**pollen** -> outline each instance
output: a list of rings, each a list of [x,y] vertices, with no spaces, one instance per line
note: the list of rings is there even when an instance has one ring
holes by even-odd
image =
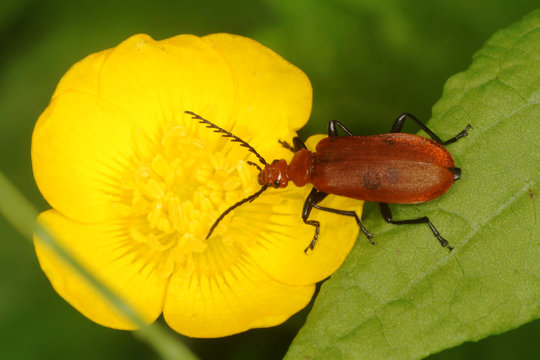
[[[127,219],[129,236],[134,243],[156,252],[168,252],[168,259],[188,259],[190,254],[205,252],[208,246],[207,242],[221,240],[225,245],[231,246],[230,238],[219,234],[225,234],[231,220],[223,221],[208,241],[205,238],[211,226],[223,211],[255,190],[256,186],[252,167],[248,166],[244,159],[232,159],[227,157],[232,145],[220,136],[210,136],[207,141],[197,137],[197,133],[180,126],[171,126],[165,131],[159,147],[152,156],[138,161],[124,181],[122,202],[115,204],[118,213]],[[174,265],[169,264],[166,268],[168,273]]]

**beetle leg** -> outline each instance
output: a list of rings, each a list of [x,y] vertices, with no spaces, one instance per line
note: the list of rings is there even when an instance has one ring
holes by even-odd
[[[392,214],[390,209],[387,203],[379,203],[381,214],[384,220],[389,223],[396,225],[414,224],[418,224],[425,223],[429,226],[432,232],[438,240],[442,246],[448,248],[450,252],[454,248],[450,246],[447,240],[443,238],[431,222],[428,217],[425,216],[420,218],[415,219],[399,220],[393,220]]]
[[[411,114],[407,113],[403,113],[397,117],[392,126],[390,133],[396,133],[401,131],[406,119],[409,118],[411,119],[424,131],[435,141],[440,144],[445,144],[438,136],[419,120]]]
[[[289,143],[285,141],[279,140],[278,141],[283,147],[295,153],[301,149],[307,149],[307,148],[303,141],[298,137],[294,137],[293,139],[293,143],[294,147],[289,144]]]
[[[447,145],[454,142],[463,137],[468,135],[468,131],[471,127],[471,125],[467,125],[467,127],[458,134],[452,138],[446,141],[441,140],[438,136],[419,120],[411,114],[407,113],[403,113],[397,117],[392,126],[390,133],[396,133],[401,131],[406,119],[409,118],[413,120],[420,128],[430,136],[433,140],[442,145]]]
[[[291,150],[289,151],[295,152],[293,147],[287,142],[282,140],[278,140],[278,141],[282,146],[283,147],[286,149]]]
[[[304,251],[306,254],[309,250],[313,250],[319,235],[320,229],[320,223],[315,220],[308,220],[308,218],[312,209],[316,204],[324,199],[328,194],[323,192],[318,191],[317,189],[313,188],[308,196],[305,201],[302,212],[302,218],[305,224],[315,226],[315,234],[310,244]]]
[[[354,134],[342,124],[339,121],[335,120],[331,120],[328,124],[328,136],[338,136],[338,134],[336,126],[340,127],[345,133],[350,136],[354,136]]]
[[[468,135],[468,130],[472,127],[469,123],[469,125],[467,125],[465,129],[452,138],[447,140],[443,143],[443,145],[447,145],[455,142],[461,138]]]
[[[307,149],[307,148],[304,142],[298,137],[294,137],[293,139],[294,151],[296,152],[302,149]]]
[[[320,203],[328,194],[313,188],[312,190],[306,199],[303,209],[302,216],[304,223],[311,225],[316,227],[315,235],[309,246],[303,251],[306,252],[313,249],[317,241],[320,230],[320,222],[313,220],[308,220],[309,215],[313,207],[322,211],[325,211],[341,215],[354,217],[358,225],[371,243],[374,245],[374,242],[372,240],[373,236],[364,226],[357,214],[353,211],[342,210],[319,206],[318,203]]]
[[[351,211],[335,209],[331,208],[323,207],[313,203],[313,207],[319,210],[325,211],[341,215],[354,217],[358,225],[368,239],[371,243],[372,245],[376,244],[372,241],[373,236],[364,226],[362,222],[358,216],[355,211]]]
[[[461,169],[456,167],[453,167],[449,169],[454,175],[454,181],[456,181],[460,179],[461,175]]]

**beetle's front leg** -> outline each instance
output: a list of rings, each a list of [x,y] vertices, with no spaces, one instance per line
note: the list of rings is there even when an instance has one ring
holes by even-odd
[[[303,141],[298,137],[294,137],[293,140],[293,145],[295,146],[291,146],[288,142],[280,140],[277,141],[285,148],[295,153],[300,150],[303,149],[307,149],[307,148]]]
[[[318,191],[317,189],[313,188],[308,196],[305,201],[302,212],[302,218],[304,223],[315,227],[315,234],[312,240],[308,246],[304,251],[306,254],[309,250],[313,250],[318,238],[320,230],[320,223],[315,220],[307,220],[310,214],[313,207],[318,203],[324,199],[328,194],[323,192]]]

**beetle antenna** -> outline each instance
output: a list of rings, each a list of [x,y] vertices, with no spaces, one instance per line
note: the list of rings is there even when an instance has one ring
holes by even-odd
[[[260,172],[262,172],[261,166],[260,168],[256,163],[249,161],[247,161],[248,164],[253,166],[257,168],[259,171]]]
[[[248,143],[237,136],[223,129],[209,121],[198,115],[190,111],[184,111],[184,113],[191,115],[193,119],[195,119],[202,123],[206,125],[206,127],[214,129],[214,132],[221,133],[222,137],[232,138],[231,142],[236,142],[240,144],[240,146],[247,148],[251,152],[256,155],[260,162],[264,165],[268,165],[267,161],[251,146]]]
[[[210,229],[205,239],[208,239],[214,230],[224,217],[228,214],[233,210],[243,204],[247,202],[251,202],[261,195],[268,188],[270,184],[266,184],[262,186],[260,190],[244,199],[236,203],[227,209],[219,216]]]

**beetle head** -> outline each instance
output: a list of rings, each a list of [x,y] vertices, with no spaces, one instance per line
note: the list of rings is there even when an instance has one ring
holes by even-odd
[[[287,175],[287,162],[283,159],[279,160],[275,159],[271,164],[267,164],[260,172],[258,178],[259,184],[263,185],[267,184],[275,188],[283,188],[287,186],[289,179]]]

